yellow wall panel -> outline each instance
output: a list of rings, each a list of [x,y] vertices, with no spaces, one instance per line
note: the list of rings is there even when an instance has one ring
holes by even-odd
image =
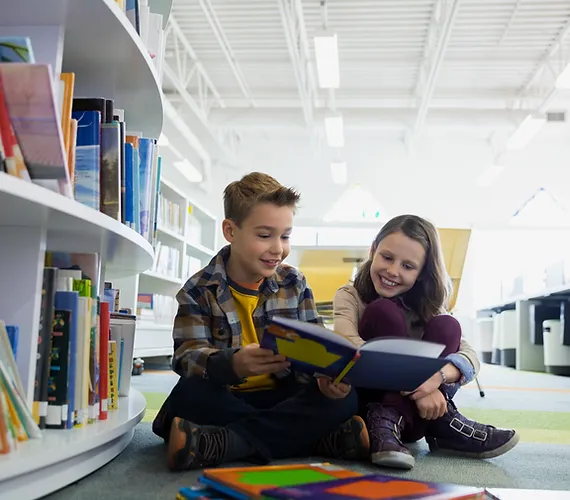
[[[366,259],[368,255],[368,249],[347,249],[340,250],[316,250],[312,249],[301,251],[299,262],[299,268],[306,276],[309,285],[312,289],[317,302],[328,302],[333,300],[334,295],[339,287],[347,283],[351,278],[355,263],[351,261],[358,258]],[[452,280],[453,292],[450,301],[450,310],[452,310],[456,302],[471,234],[471,229],[457,229],[443,228],[438,230],[440,236],[446,269]]]

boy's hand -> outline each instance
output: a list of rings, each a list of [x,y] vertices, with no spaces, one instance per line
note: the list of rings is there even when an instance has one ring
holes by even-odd
[[[437,390],[415,401],[419,412],[420,417],[426,420],[434,420],[443,416],[447,411],[447,402],[445,397],[441,391]]]
[[[341,383],[335,384],[331,378],[327,377],[318,377],[317,382],[320,390],[322,394],[331,399],[340,399],[344,398],[349,394],[351,386],[345,383]]]
[[[289,368],[290,363],[286,361],[284,356],[275,354],[273,351],[261,348],[258,344],[250,344],[243,347],[232,356],[232,366],[234,371],[238,377],[243,378],[251,376],[276,373]]]

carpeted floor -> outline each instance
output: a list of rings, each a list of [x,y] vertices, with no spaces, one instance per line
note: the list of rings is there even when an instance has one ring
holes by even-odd
[[[414,471],[400,474],[407,478],[492,487],[570,490],[568,467],[570,460],[570,379],[541,374],[527,373],[485,365],[479,378],[486,395],[482,399],[474,383],[461,390],[456,397],[456,402],[461,411],[472,418],[499,426],[516,428],[521,436],[521,443],[509,453],[496,459],[479,461],[431,455],[424,441],[412,446],[417,459]],[[161,440],[152,434],[149,423],[177,378],[172,372],[148,370],[140,377],[133,377],[133,385],[147,397],[147,411],[144,421],[136,428],[134,439],[126,450],[111,463],[76,484],[49,496],[50,499],[97,499],[110,496],[127,499],[174,499],[179,487],[195,484],[199,472],[171,473],[166,469],[164,456],[165,450]],[[378,468],[370,465],[349,463],[349,467],[365,472],[378,472]],[[320,460],[314,456],[310,461]]]

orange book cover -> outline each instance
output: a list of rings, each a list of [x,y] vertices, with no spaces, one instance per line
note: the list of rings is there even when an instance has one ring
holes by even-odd
[[[63,87],[62,91],[61,106],[61,124],[64,141],[64,145],[68,159],[68,169],[71,179],[73,179],[73,171],[72,166],[69,162],[70,151],[73,131],[71,125],[73,97],[74,93],[75,73],[61,73],[60,78]]]
[[[353,478],[340,479],[321,483],[302,484],[295,486],[271,488],[263,491],[264,498],[279,500],[291,500],[305,498],[310,498],[316,500],[419,500],[482,500],[486,498],[485,488],[412,480],[377,474],[372,474]]]
[[[360,473],[335,465],[327,463],[316,463],[314,464],[291,464],[270,466],[206,469],[203,476],[200,480],[215,490],[220,486],[219,492],[228,488],[254,499],[261,499],[263,490],[272,488],[292,486],[361,476]]]
[[[139,137],[135,135],[126,135],[126,139],[125,137],[126,142],[133,145],[134,146],[132,147],[139,148]]]

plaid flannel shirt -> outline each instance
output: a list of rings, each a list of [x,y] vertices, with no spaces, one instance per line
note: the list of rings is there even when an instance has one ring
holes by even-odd
[[[173,328],[174,352],[172,367],[181,376],[205,375],[207,358],[218,350],[230,348],[238,349],[242,344],[242,329],[228,282],[226,271],[226,263],[230,253],[230,246],[226,246],[214,257],[208,265],[188,280],[176,296],[179,305]],[[259,303],[253,315],[254,324],[260,340],[269,320],[273,315],[315,323],[322,323],[322,319],[318,316],[312,292],[308,286],[304,275],[294,267],[282,264],[277,269],[273,276],[266,279],[260,290]]]

